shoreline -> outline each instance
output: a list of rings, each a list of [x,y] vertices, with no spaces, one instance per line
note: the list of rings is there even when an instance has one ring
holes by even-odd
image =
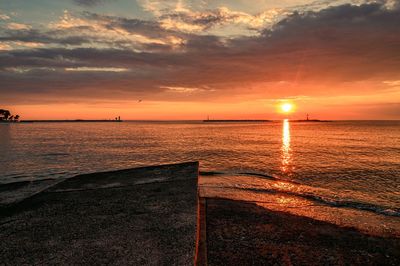
[[[362,233],[354,228],[342,227],[326,222],[278,211],[273,211],[249,202],[215,198],[204,198],[203,203],[207,218],[204,225],[207,229],[206,238],[207,247],[206,254],[200,254],[199,257],[206,257],[210,265],[307,265],[400,265],[400,238],[380,237]]]
[[[340,226],[333,223],[274,209],[246,200],[235,200],[202,194],[206,188],[199,181],[199,164],[195,162],[161,165],[79,175],[49,185],[39,192],[1,207],[0,224],[1,249],[0,260],[9,265],[28,264],[145,264],[194,265],[259,264],[269,265],[274,264],[363,264],[384,263],[388,265],[400,265],[400,237],[392,235],[380,236],[372,235],[351,227]]]
[[[123,122],[123,120],[91,120],[77,119],[74,119],[70,120],[22,120],[18,123],[81,123],[79,122],[86,123],[105,122],[114,122],[118,123],[119,122]]]

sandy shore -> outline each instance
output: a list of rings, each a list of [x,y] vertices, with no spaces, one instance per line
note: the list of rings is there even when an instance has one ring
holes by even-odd
[[[195,249],[197,184],[198,162],[184,164],[142,168],[78,176],[62,182],[31,197],[2,209],[0,219],[0,264],[9,265],[151,265],[192,265]]]
[[[310,218],[293,215],[283,212],[271,211],[255,204],[243,201],[236,201],[224,199],[208,198],[203,200],[206,216],[203,226],[206,231],[205,238],[206,244],[206,253],[199,256],[207,260],[209,265],[400,265],[400,238],[382,238],[361,233],[355,229],[339,227],[330,223],[315,220]]]

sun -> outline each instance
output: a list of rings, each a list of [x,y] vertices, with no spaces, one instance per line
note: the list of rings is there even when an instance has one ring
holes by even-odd
[[[280,105],[280,108],[283,113],[290,113],[293,109],[293,104],[289,103],[282,103],[284,104]]]

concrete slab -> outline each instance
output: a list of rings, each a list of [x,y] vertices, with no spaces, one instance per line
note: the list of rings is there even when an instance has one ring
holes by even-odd
[[[0,212],[0,263],[7,265],[94,265],[192,265],[195,252],[198,162],[189,163],[125,170],[79,176],[60,183],[16,204],[10,205]]]

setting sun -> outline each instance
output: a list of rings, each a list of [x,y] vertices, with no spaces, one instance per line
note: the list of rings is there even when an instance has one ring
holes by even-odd
[[[281,111],[284,113],[290,113],[293,109],[293,104],[289,103],[283,103],[280,107]]]

